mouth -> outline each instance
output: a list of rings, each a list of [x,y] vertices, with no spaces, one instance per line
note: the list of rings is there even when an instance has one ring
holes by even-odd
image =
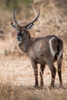
[[[17,36],[17,40],[20,41],[21,41],[22,38],[19,36]]]
[[[18,41],[18,46],[21,42],[22,41]]]

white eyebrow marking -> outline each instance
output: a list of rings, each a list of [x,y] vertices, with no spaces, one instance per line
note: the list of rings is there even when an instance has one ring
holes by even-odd
[[[23,34],[23,31],[22,32]]]
[[[19,34],[19,29],[18,32]]]
[[[50,39],[49,42],[50,50],[53,57],[55,56],[56,52],[55,50],[54,52],[52,45],[52,40],[56,37],[54,37]]]

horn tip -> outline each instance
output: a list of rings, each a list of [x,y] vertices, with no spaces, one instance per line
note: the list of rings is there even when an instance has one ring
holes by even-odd
[[[13,23],[14,22],[11,22],[11,26]]]
[[[40,14],[40,8],[39,10],[39,16]]]

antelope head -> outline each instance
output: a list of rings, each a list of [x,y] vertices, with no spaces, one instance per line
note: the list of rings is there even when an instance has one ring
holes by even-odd
[[[24,37],[28,34],[29,34],[28,30],[29,32],[29,28],[30,30],[34,24],[34,23],[38,18],[40,14],[40,10],[36,18],[31,22],[26,25],[23,26],[19,25],[19,24],[16,19],[15,14],[15,9],[13,9],[13,18],[16,25],[13,24],[13,21],[11,24],[13,28],[17,30],[17,40],[20,42],[23,38]]]

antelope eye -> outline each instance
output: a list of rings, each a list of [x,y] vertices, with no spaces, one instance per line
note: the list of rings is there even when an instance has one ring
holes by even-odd
[[[22,32],[23,34],[23,31]]]

